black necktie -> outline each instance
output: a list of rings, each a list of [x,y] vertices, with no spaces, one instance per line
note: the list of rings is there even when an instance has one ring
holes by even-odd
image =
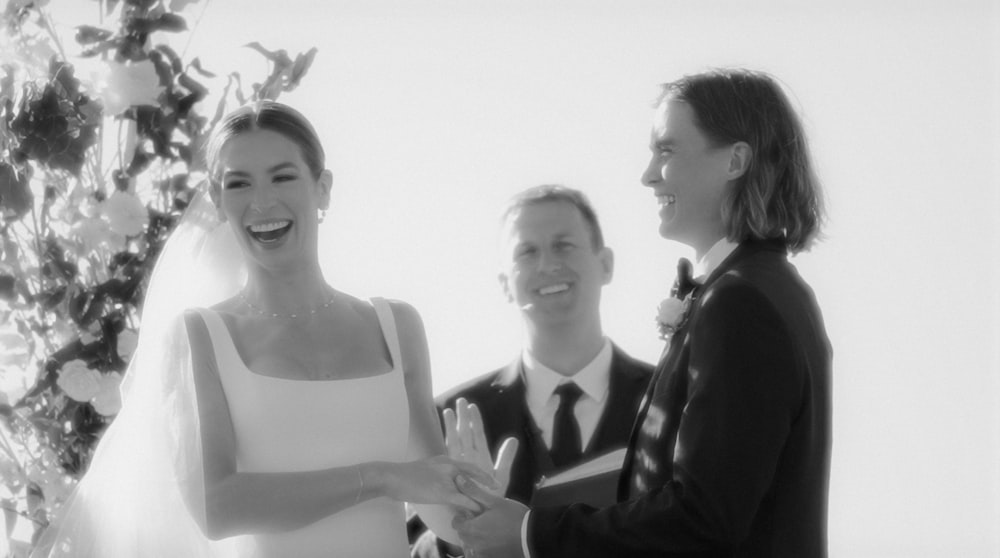
[[[563,468],[577,461],[582,453],[582,446],[580,429],[573,412],[575,405],[583,392],[574,382],[568,382],[560,385],[555,389],[555,394],[560,397],[559,404],[554,420],[553,441],[550,453],[554,464],[558,468]]]
[[[678,262],[676,279],[671,290],[671,296],[682,300],[698,286],[698,283],[693,280],[692,273],[693,266],[687,258],[680,258]]]

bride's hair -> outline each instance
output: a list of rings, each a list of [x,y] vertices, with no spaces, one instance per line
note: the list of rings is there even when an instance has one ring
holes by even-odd
[[[300,147],[304,161],[316,180],[325,169],[325,153],[315,130],[309,121],[299,112],[288,105],[268,100],[261,100],[236,109],[225,116],[216,127],[207,145],[206,160],[212,188],[219,188],[218,159],[221,151],[227,142],[243,133],[260,130],[269,130],[280,134]]]

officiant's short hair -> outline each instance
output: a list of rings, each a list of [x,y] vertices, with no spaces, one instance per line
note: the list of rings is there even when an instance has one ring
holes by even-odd
[[[587,196],[581,191],[558,184],[545,184],[523,190],[509,199],[501,214],[500,222],[502,227],[523,208],[546,203],[560,202],[567,203],[575,207],[579,212],[590,233],[592,248],[595,252],[605,247],[602,229],[595,211]]]
[[[728,239],[737,242],[748,238],[761,239],[784,237],[792,254],[808,249],[820,232],[824,216],[823,194],[812,163],[803,127],[788,98],[775,78],[765,73],[743,69],[718,69],[691,75],[663,85],[657,105],[667,101],[682,101],[692,109],[698,129],[718,147],[745,141],[752,152],[748,168],[723,201],[723,218]]]

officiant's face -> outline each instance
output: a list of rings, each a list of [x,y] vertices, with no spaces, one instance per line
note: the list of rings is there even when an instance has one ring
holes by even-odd
[[[507,299],[516,305],[531,321],[564,322],[572,320],[599,320],[599,307],[601,288],[611,280],[613,268],[612,253],[607,247],[594,249],[591,233],[578,209],[570,203],[558,201],[525,205],[509,217],[503,228],[501,242],[503,268],[498,277]]]
[[[238,135],[229,140],[220,151],[219,161],[221,181],[220,206],[248,257],[264,267],[279,267],[300,265],[304,259],[316,258],[318,208],[328,203],[329,189],[329,173],[324,172],[318,179],[314,178],[303,158],[300,147],[282,134],[268,130],[257,130]]]

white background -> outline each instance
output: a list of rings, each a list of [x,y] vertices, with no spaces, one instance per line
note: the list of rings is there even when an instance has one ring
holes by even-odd
[[[202,0],[185,11],[193,25],[201,17],[187,51],[216,72],[241,71],[246,79],[260,79],[265,69],[260,55],[239,46],[254,40],[294,55],[316,45],[320,53],[300,89],[281,98],[310,116],[323,137],[335,179],[333,207],[322,227],[321,257],[329,282],[356,295],[400,298],[418,307],[427,325],[436,392],[509,362],[520,346],[520,323],[515,310],[505,305],[496,282],[496,217],[508,196],[535,184],[557,182],[582,189],[592,197],[616,256],[616,277],[604,293],[605,331],[629,352],[650,361],[660,353],[651,317],[672,280],[674,261],[688,250],[658,238],[655,200],[638,179],[648,160],[647,141],[657,83],[714,66],[736,65],[769,71],[785,82],[801,110],[830,206],[827,240],[795,262],[818,294],[834,349],[834,444],[830,516],[832,557],[994,557],[1000,555],[1000,299],[998,211],[1000,207],[1000,8],[990,0],[797,2],[789,1],[451,1],[447,2]]]

